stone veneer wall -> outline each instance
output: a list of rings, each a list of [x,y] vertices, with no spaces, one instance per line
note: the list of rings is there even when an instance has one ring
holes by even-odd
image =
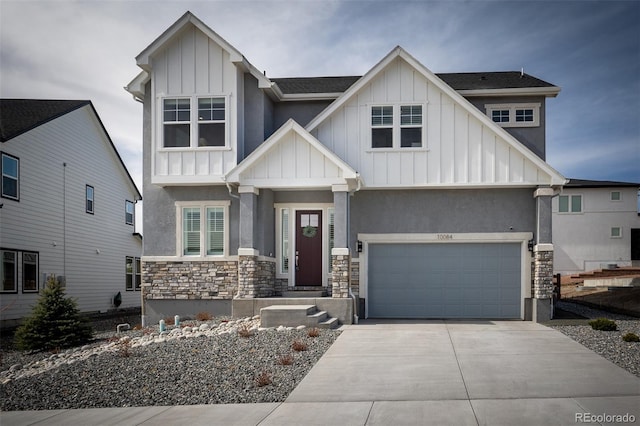
[[[548,299],[552,297],[553,293],[553,250],[541,250],[539,251],[534,251],[533,271],[532,278],[533,276],[532,296],[537,299]]]
[[[351,287],[353,294],[357,297],[359,297],[360,281],[360,262],[352,259],[351,266]]]
[[[237,296],[240,298],[247,298],[270,297],[277,295],[275,275],[276,268],[275,261],[267,260],[261,260],[256,256],[238,256],[238,291]],[[283,294],[280,289],[280,295]]]
[[[350,274],[350,255],[332,255],[332,268],[331,297],[336,298],[349,298]]]
[[[233,261],[142,261],[142,283],[145,299],[203,300],[210,299],[232,299],[237,290],[238,275],[237,262]]]

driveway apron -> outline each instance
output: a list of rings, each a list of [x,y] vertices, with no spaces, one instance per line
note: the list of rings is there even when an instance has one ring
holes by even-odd
[[[628,414],[640,422],[640,379],[555,330],[532,322],[512,321],[464,321],[460,320],[428,321],[385,321],[365,320],[361,324],[345,327],[342,334],[287,399],[267,420],[275,419],[280,410],[295,411],[295,404],[304,404],[307,411],[314,411],[314,404],[319,404],[318,416],[328,410],[326,403],[334,403],[337,411],[351,403],[370,403],[370,412],[351,424],[369,425],[396,424],[458,424],[517,425],[575,424],[579,416],[607,414],[612,416]]]

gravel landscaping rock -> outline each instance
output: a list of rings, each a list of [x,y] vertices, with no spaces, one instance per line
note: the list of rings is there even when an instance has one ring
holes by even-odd
[[[269,402],[283,401],[341,333],[334,330],[321,330],[319,337],[308,337],[308,330],[288,327],[258,331],[259,319],[248,318],[235,321],[184,322],[185,328],[169,328],[167,333],[158,333],[158,327],[115,333],[101,333],[97,337],[101,340],[90,345],[65,351],[58,354],[45,353],[27,354],[3,349],[0,394],[0,409],[6,411],[81,408]],[[308,350],[296,352],[290,346],[296,339],[307,344]],[[292,365],[282,365],[279,361],[283,355],[292,355]],[[238,333],[239,329],[251,330],[249,337],[243,337]]]
[[[622,335],[631,332],[640,336],[640,318],[611,313],[568,302],[559,301],[557,306],[563,310],[575,313],[589,319],[581,320],[565,320],[551,321],[545,324],[559,331],[586,347],[640,378],[640,342],[623,342]],[[603,331],[593,330],[588,321],[597,318],[605,318],[614,320],[617,325],[617,331]]]

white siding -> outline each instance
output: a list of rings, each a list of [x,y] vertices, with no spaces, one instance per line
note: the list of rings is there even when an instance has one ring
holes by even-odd
[[[82,311],[105,311],[111,308],[112,297],[120,291],[123,297],[122,307],[140,306],[140,292],[125,292],[125,256],[141,257],[141,240],[133,235],[134,227],[125,223],[125,200],[135,201],[136,193],[89,105],[44,124],[1,145],[1,150],[20,158],[20,202],[2,199],[3,207],[0,211],[0,247],[4,248],[39,252],[40,289],[44,287],[43,273],[66,276],[67,294],[77,299]],[[2,310],[1,320],[20,318],[30,313],[38,295],[22,293],[22,272],[20,267],[18,294],[0,294]],[[95,215],[85,213],[85,188],[87,184],[95,188]]]
[[[638,196],[636,188],[564,188],[561,195],[582,195],[582,212],[577,214],[558,213],[558,197],[554,197],[552,207],[552,219],[554,250],[554,272],[566,274],[599,269],[601,263],[615,263],[621,266],[631,266],[631,243],[630,232],[632,228],[640,229],[640,217],[637,210]],[[620,227],[622,231],[622,238],[610,238],[611,227]],[[622,195],[622,201],[610,201],[610,191],[620,191]]]
[[[221,182],[221,178],[237,164],[237,153],[238,129],[242,124],[242,117],[237,114],[243,111],[242,100],[242,72],[231,62],[229,53],[194,26],[189,25],[170,43],[153,57],[151,78],[154,103],[153,108],[153,143],[152,182],[160,184],[179,184]],[[229,136],[227,148],[213,148],[163,149],[161,137],[162,125],[162,98],[169,96],[224,96],[228,97],[228,118],[227,129]],[[192,116],[198,112],[192,110]]]
[[[258,187],[318,187],[336,184],[344,183],[343,172],[332,159],[328,158],[294,130],[289,130],[266,152],[251,167],[240,173],[240,180],[243,185],[252,185]]]
[[[468,112],[473,106],[459,104],[399,56],[340,108],[339,108],[312,132],[319,140],[360,173],[368,187],[403,187],[509,185],[529,186],[550,183],[550,177],[517,149],[500,133]],[[370,107],[376,105],[405,104],[423,104],[424,142],[423,148],[372,149]]]

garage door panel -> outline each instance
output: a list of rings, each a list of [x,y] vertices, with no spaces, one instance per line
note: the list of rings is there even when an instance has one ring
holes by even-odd
[[[521,252],[519,243],[451,243],[445,244],[369,244],[368,257],[368,317],[406,318],[519,318],[521,300],[520,279]]]

